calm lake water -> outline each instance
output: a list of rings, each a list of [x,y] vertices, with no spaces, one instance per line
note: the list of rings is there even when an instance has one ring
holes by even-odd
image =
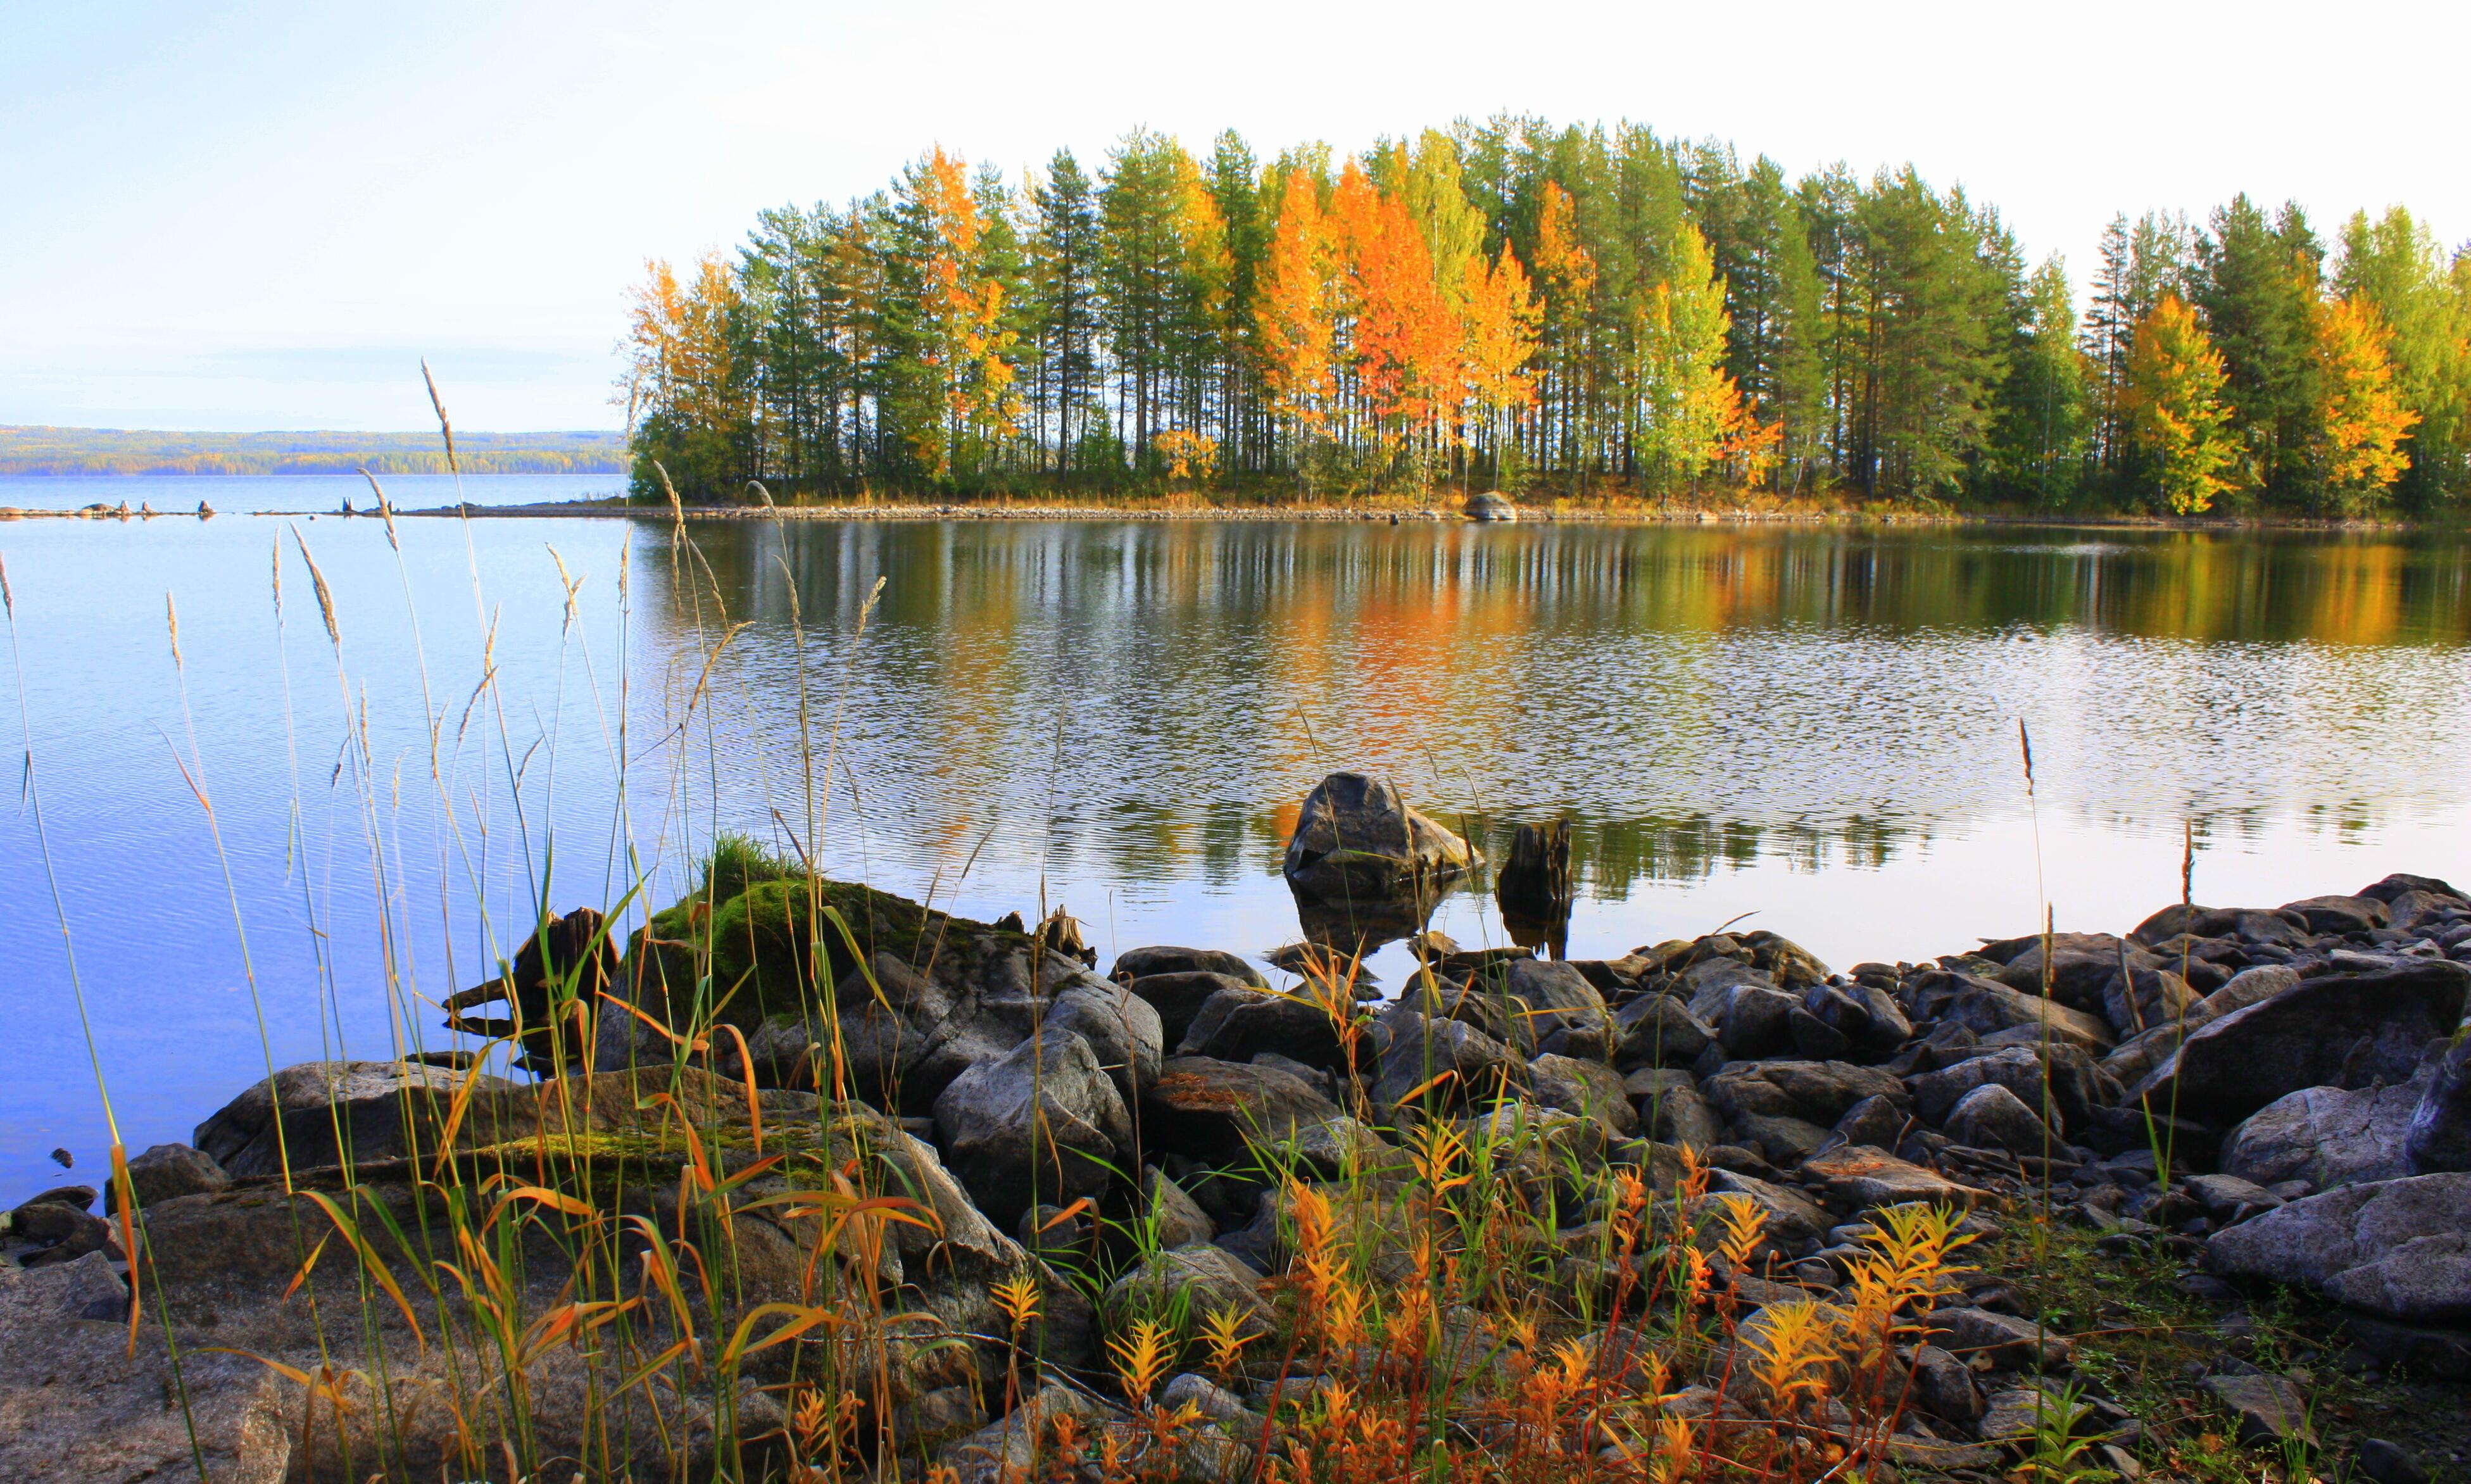
[[[1172,940],[1262,952],[1298,935],[1276,862],[1303,792],[1333,767],[1387,772],[1420,806],[1499,842],[1521,820],[1574,819],[1583,893],[1569,948],[1584,956],[1706,930],[1745,912],[1834,963],[1926,956],[2034,928],[2046,896],[2062,930],[2123,929],[2177,895],[2182,825],[2194,825],[2200,901],[2270,905],[2401,871],[2464,875],[2471,572],[2460,538],[2092,531],[1239,523],[708,523],[682,549],[658,520],[403,520],[399,554],[373,520],[230,518],[1,525],[45,836],[25,801],[0,820],[0,1005],[11,1053],[0,1088],[0,1199],[53,1182],[56,1145],[87,1176],[107,1158],[96,1063],[129,1147],[180,1138],[268,1064],[449,1045],[434,1001],[484,977],[529,927],[543,882],[551,907],[670,901],[715,828],[810,837],[829,869],[984,917],[1066,904],[1102,951]],[[233,480],[119,481],[113,501],[237,509]],[[1464,942],[1501,940],[1487,899],[1460,893],[1434,919]],[[2038,783],[2030,809],[2018,762],[2017,720],[2031,724]],[[299,542],[324,574],[341,646],[330,642]],[[0,481],[0,505],[31,505],[42,481]],[[1397,984],[1400,949],[1374,961]]]

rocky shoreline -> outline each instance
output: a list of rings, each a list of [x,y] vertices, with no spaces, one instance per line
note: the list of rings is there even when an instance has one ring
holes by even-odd
[[[500,978],[448,1001],[459,1026],[509,1040],[535,1079],[493,1077],[459,1057],[284,1068],[107,1186],[36,1192],[0,1229],[0,1475],[19,1479],[501,1477],[500,1434],[584,1477],[816,1477],[808,1398],[846,1397],[851,1454],[916,1479],[1301,1477],[1400,1379],[1400,1295],[1449,1292],[1411,1356],[1474,1397],[1534,1398],[1549,1355],[1592,1357],[1583,1429],[1471,1401],[1434,1420],[1436,1448],[1573,1449],[1592,1477],[1654,1479],[1653,1448],[1812,1480],[1840,1469],[1990,1478],[2060,1441],[2083,1477],[2189,1472],[2190,1439],[2234,1437],[2304,1469],[2405,1484],[2459,1464],[2460,1419],[2400,1418],[2373,1438],[2317,1410],[2318,1373],[2452,1388],[2471,1380],[2471,896],[2415,875],[2266,908],[2169,906],[2128,931],[1989,939],[1926,962],[1828,966],[1776,932],[1722,932],[1581,962],[1416,934],[1417,977],[1377,999],[1333,920],[1414,930],[1420,903],[1482,860],[1373,780],[1335,774],[1308,801],[1285,863],[1310,932],[1278,954],[1161,945],[1125,951],[1101,972],[1070,921],[975,923],[852,884],[725,868],[619,945],[589,907],[549,924]],[[2322,1342],[2310,1365],[2227,1340],[2172,1379],[2173,1415],[2139,1415],[2100,1316],[2045,1312],[2036,1268],[2064,1243],[2247,1334],[2285,1288],[2313,1306]],[[1849,1358],[1879,1268],[1924,1207],[2002,1260],[1893,1296],[1870,1361],[1805,1384],[1769,1374],[1793,1325],[1834,1325]],[[481,1312],[566,1317],[502,1345]],[[628,1389],[598,1347],[662,1362]],[[1366,1292],[1391,1331],[1345,1319]],[[1509,1275],[1452,1289],[1482,1260]],[[753,1355],[749,1336],[803,1326]]]

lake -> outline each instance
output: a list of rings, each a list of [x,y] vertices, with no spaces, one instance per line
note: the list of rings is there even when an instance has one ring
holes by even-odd
[[[2460,536],[2018,529],[1214,522],[713,522],[678,543],[666,520],[403,519],[398,552],[376,520],[220,517],[1,525],[35,789],[0,821],[0,994],[12,1051],[0,1091],[0,1196],[56,1183],[55,1145],[91,1179],[108,1154],[97,1071],[131,1151],[188,1131],[272,1062],[453,1047],[434,1002],[488,976],[548,905],[667,904],[717,828],[812,842],[825,868],[981,917],[1066,905],[1102,952],[1160,941],[1266,951],[1299,932],[1276,865],[1303,793],[1333,768],[1374,770],[1496,853],[1518,822],[1572,819],[1582,895],[1568,945],[1581,957],[1708,930],[1746,912],[1830,962],[1925,957],[2036,928],[2046,899],[2061,930],[2122,930],[2178,895],[2183,827],[2194,831],[2199,901],[2257,906],[2359,886],[2389,871],[2462,873],[2471,555]],[[106,503],[244,508],[237,479],[120,479]],[[1433,919],[1465,944],[1502,940],[1486,898],[1460,892]],[[492,501],[569,497],[574,481],[497,481]],[[0,505],[29,506],[68,481],[6,480]],[[2026,794],[2018,721],[2032,728],[2036,787]],[[1405,953],[1391,946],[1372,965],[1396,986]],[[331,641],[303,546],[332,601]]]

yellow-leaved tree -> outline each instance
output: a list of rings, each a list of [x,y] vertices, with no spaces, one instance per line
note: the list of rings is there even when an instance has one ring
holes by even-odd
[[[1315,183],[1303,170],[1294,170],[1285,179],[1267,256],[1257,290],[1255,317],[1265,388],[1276,414],[1288,424],[1291,437],[1299,446],[1319,434],[1328,422],[1335,401],[1333,247]]]
[[[967,177],[964,162],[937,147],[912,175],[907,184],[921,215],[929,249],[920,306],[922,356],[931,374],[942,416],[912,429],[910,440],[929,475],[940,480],[972,470],[998,442],[1014,433],[1022,406],[1012,360],[1018,334],[1004,326],[1004,284],[985,272],[979,250],[986,224]]]
[[[2167,294],[2138,321],[2133,335],[2126,397],[2133,443],[2151,472],[2164,506],[2174,513],[2190,514],[2207,511],[2218,496],[2237,486],[2237,447],[2224,396],[2224,363],[2185,300]]]
[[[2380,502],[2409,463],[2402,444],[2420,417],[2408,407],[2396,383],[2389,351],[2389,333],[2372,305],[2358,294],[2319,303],[2312,313],[2310,356],[2316,383],[2316,427],[2310,455],[2328,504],[2344,514],[2359,514]]]

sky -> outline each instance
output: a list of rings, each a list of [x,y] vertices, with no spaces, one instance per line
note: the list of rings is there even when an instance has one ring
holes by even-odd
[[[231,430],[421,428],[430,420],[417,362],[428,357],[458,426],[477,430],[617,428],[615,342],[645,260],[732,247],[764,206],[862,195],[934,144],[1020,175],[1068,145],[1089,164],[1136,125],[1173,133],[1196,149],[1233,126],[1264,156],[1309,138],[1358,151],[1376,139],[1508,110],[1564,121],[1636,120],[1670,137],[1719,136],[1798,173],[1842,160],[1862,172],[1906,162],[2001,209],[2031,258],[2061,253],[2081,287],[2106,220],[2154,207],[2202,215],[2236,192],[2301,202],[2324,229],[2355,210],[2406,203],[2450,244],[2471,236],[2471,183],[2453,82],[2471,34],[2471,8],[2454,4],[1938,3],[1595,4],[1094,3],[431,3],[413,6],[0,1],[0,423]]]

